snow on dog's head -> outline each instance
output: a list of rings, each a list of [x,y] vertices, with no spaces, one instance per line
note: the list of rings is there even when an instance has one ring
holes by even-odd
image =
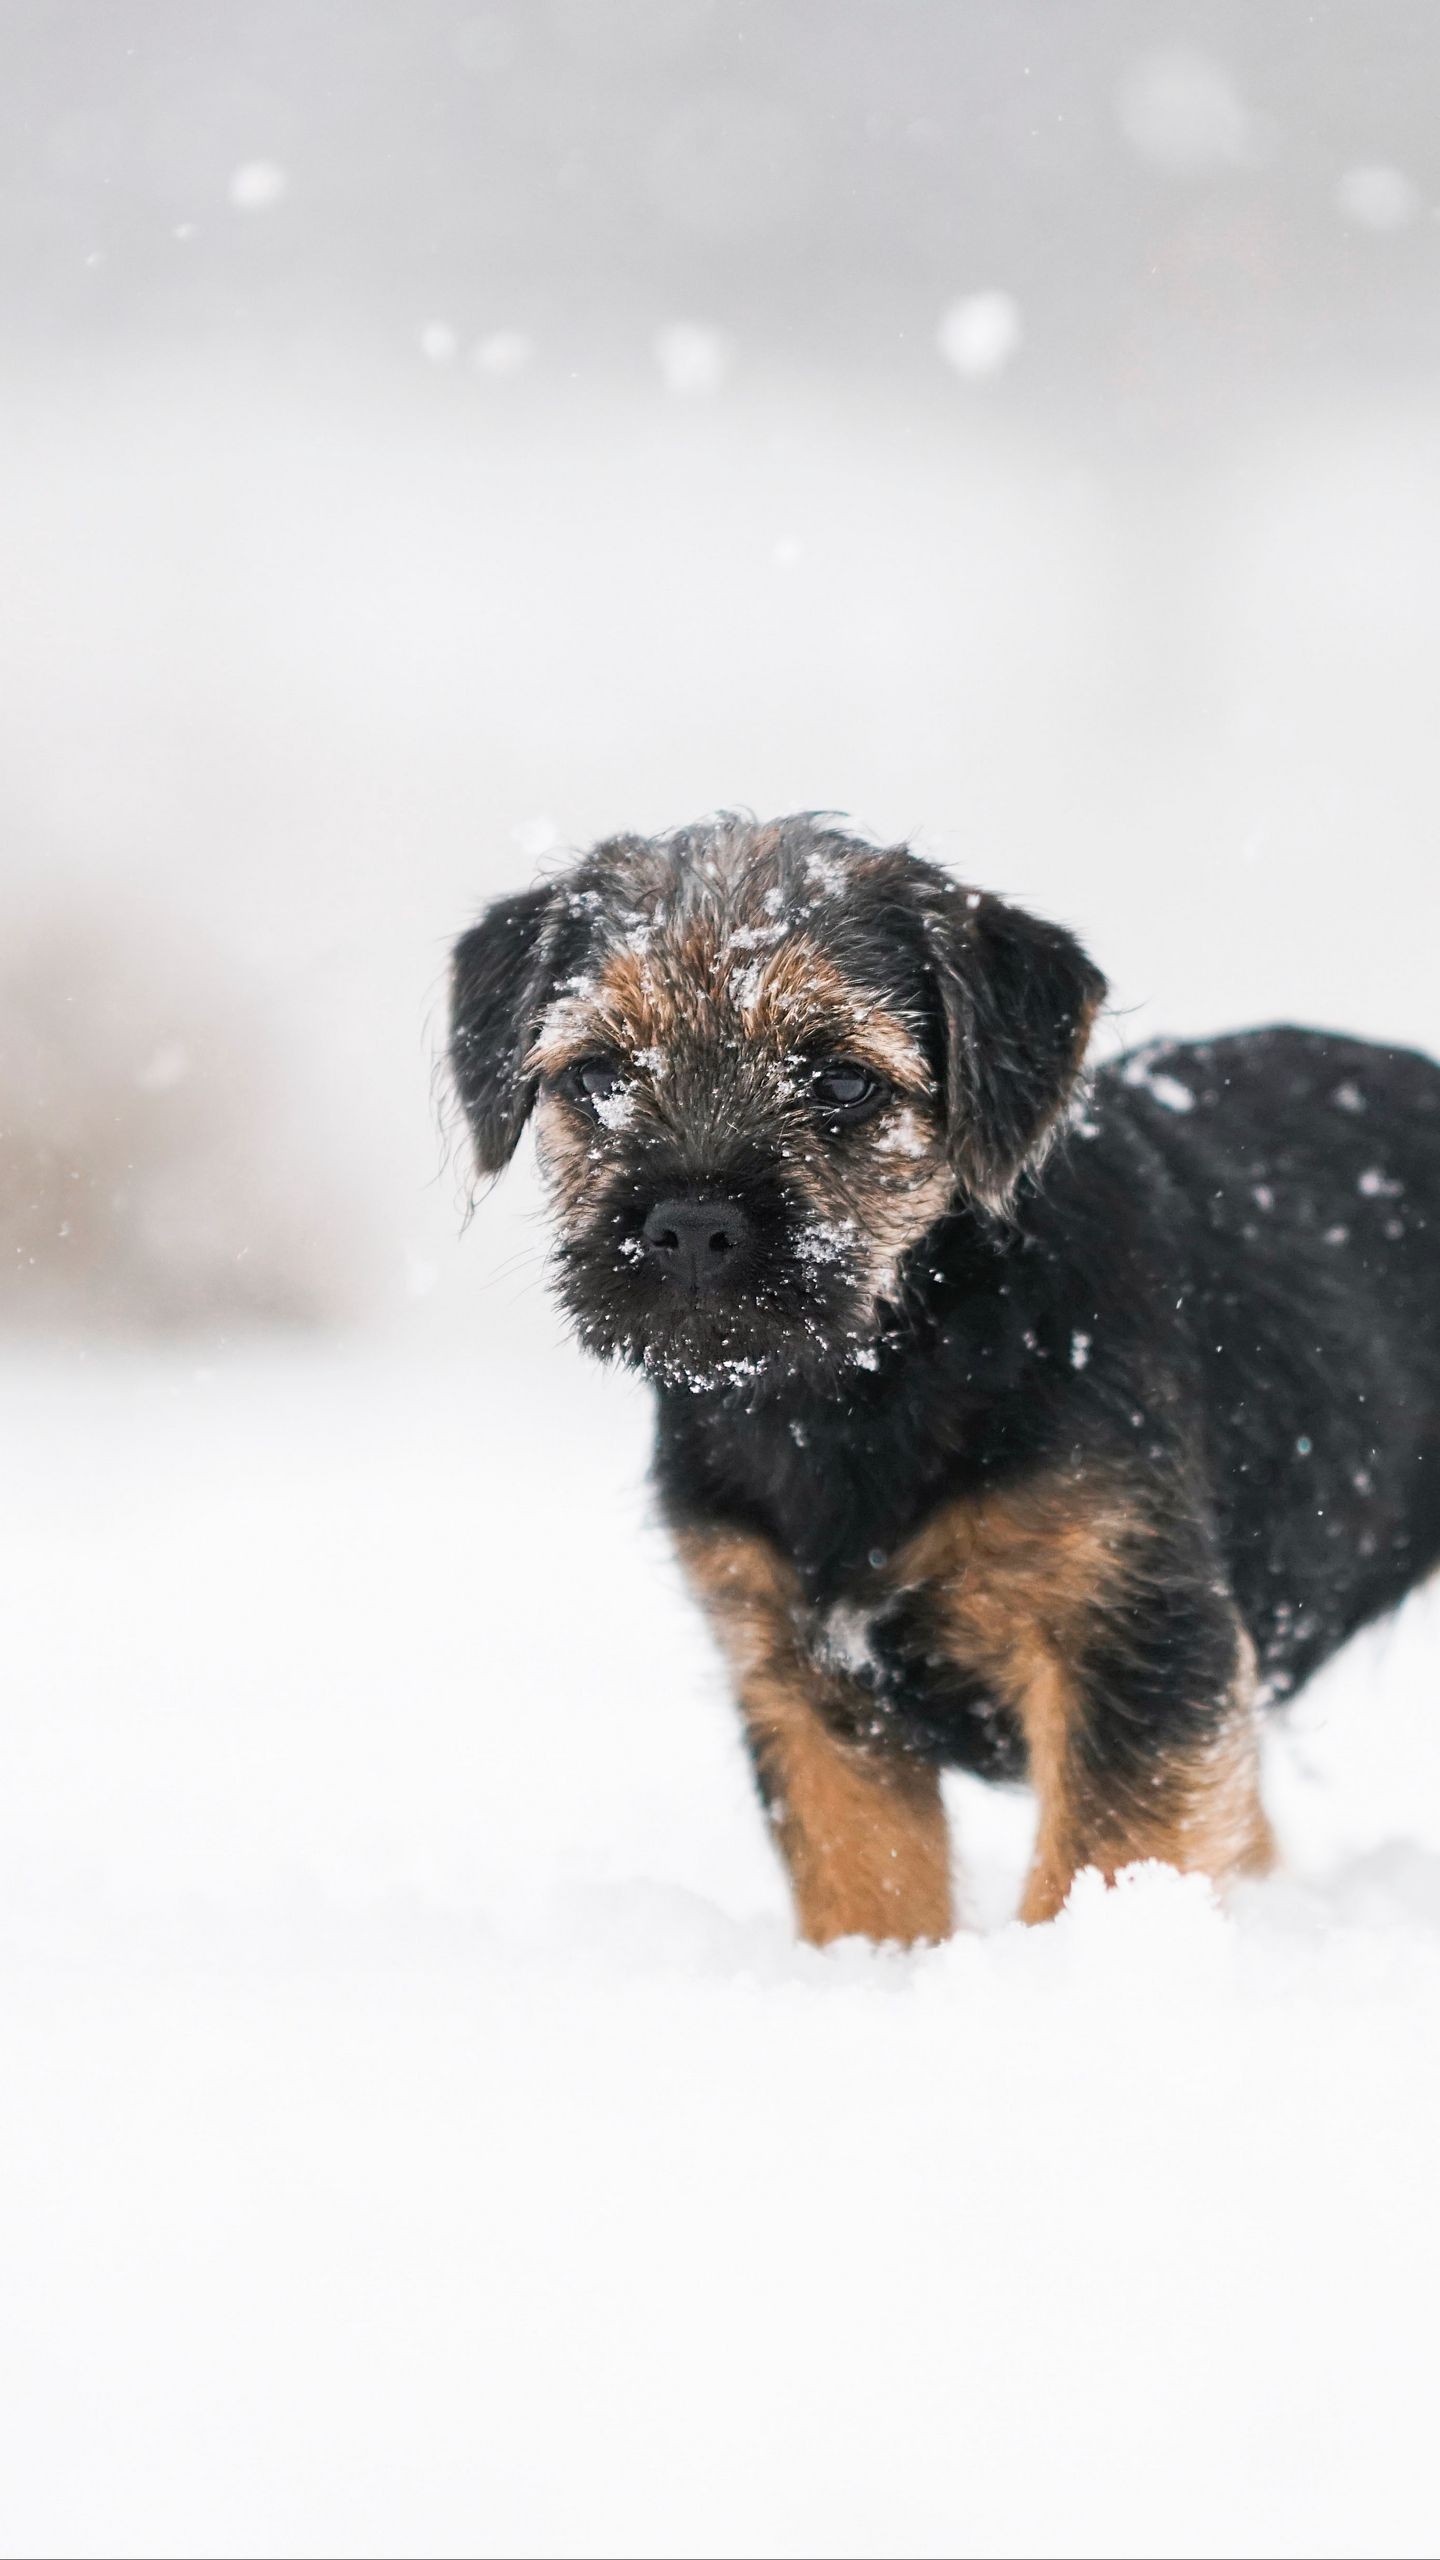
[[[659,838],[604,842],[564,877],[493,905],[455,950],[451,1062],[482,1173],[503,1167],[533,1109],[556,1216],[558,1290],[583,1342],[675,1384],[709,1386],[867,1365],[925,1237],[947,1213],[1002,1214],[1019,1179],[1037,1161],[1073,1087],[1103,983],[1070,935],[955,881],[902,848],[878,848],[804,815],[764,826],[731,817]]]

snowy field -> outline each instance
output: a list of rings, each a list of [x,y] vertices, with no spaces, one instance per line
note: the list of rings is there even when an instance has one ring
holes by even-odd
[[[4,1950],[0,2538],[13,2553],[1432,2554],[1438,2543],[1434,2306],[1440,2284],[1440,1624],[1425,1600],[1312,1694],[1271,1775],[1291,1872],[1220,1915],[1202,1886],[1153,1871],[1029,1934],[1005,1921],[1026,1844],[1022,1801],[956,1789],[974,1931],[931,1953],[795,1947],[715,1668],[645,1516],[643,1403],[562,1353],[506,1360],[504,1310],[490,1308],[480,1356],[378,1342],[331,1350],[5,1355],[3,1489],[8,1671],[0,1855]]]

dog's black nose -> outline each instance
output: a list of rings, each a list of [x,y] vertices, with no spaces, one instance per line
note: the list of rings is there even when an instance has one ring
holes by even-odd
[[[695,1294],[705,1293],[730,1277],[748,1234],[748,1224],[743,1212],[731,1202],[704,1200],[663,1200],[650,1211],[640,1233],[645,1253],[665,1279]]]

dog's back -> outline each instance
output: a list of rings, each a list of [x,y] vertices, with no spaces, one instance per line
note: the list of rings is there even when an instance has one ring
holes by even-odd
[[[1210,1478],[1233,1582],[1272,1694],[1287,1694],[1356,1627],[1391,1606],[1440,1559],[1440,1068],[1421,1054],[1280,1026],[1198,1043],[1151,1045],[1101,1070],[1094,1089],[1098,1122],[1118,1113],[1161,1157],[1170,1176],[1164,1214],[1179,1221],[1187,1325],[1203,1375]]]

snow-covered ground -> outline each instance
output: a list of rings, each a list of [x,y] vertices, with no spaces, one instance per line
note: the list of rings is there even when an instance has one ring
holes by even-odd
[[[0,1841],[5,2087],[0,2165],[0,2541],[25,2553],[1431,2554],[1437,2546],[1435,2301],[1440,2290],[1440,1623],[1425,1600],[1315,1690],[1271,1774],[1292,1873],[1220,1915],[1202,1886],[1153,1871],[1029,1934],[1004,1921],[1026,1845],[1024,1804],[962,1784],[954,1796],[977,1930],[932,1953],[796,1949],[716,1671],[645,1516],[643,1402],[565,1354],[506,1359],[504,1308],[490,1307],[473,1347],[7,1355],[1,1376],[6,1614]]]

